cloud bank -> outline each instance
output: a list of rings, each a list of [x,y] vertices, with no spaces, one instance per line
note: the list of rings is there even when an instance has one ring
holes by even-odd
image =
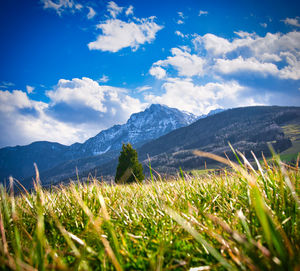
[[[220,107],[230,107],[261,104],[287,104],[300,105],[299,91],[294,87],[300,84],[300,32],[294,31],[285,34],[281,33],[268,33],[264,36],[260,36],[255,33],[250,33],[242,31],[236,31],[236,38],[228,39],[209,33],[202,35],[195,34],[190,35],[192,46],[184,46],[172,48],[168,57],[153,63],[149,71],[150,75],[161,81],[163,94],[148,94],[145,98],[147,102],[158,102],[197,114],[207,113],[211,108]]]
[[[82,79],[76,78],[69,80],[61,79],[55,87],[46,93],[50,100],[49,103],[35,101],[30,99],[26,93],[20,90],[8,91],[0,91],[0,115],[1,121],[0,128],[2,132],[0,139],[0,147],[19,144],[23,145],[39,140],[56,141],[63,144],[71,144],[75,142],[81,142],[96,134],[102,130],[110,127],[114,124],[126,122],[130,115],[143,109],[146,106],[138,100],[130,96],[127,89],[113,87],[105,85],[100,85],[95,81],[91,79],[83,77]]]

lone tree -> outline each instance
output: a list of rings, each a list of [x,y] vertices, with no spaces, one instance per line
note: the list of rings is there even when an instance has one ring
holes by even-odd
[[[116,173],[115,180],[116,183],[129,183],[134,182],[137,180],[141,181],[145,178],[144,177],[142,164],[138,161],[138,156],[136,150],[132,147],[130,143],[126,144],[128,145],[124,144],[122,146],[122,150],[119,157],[119,161]]]

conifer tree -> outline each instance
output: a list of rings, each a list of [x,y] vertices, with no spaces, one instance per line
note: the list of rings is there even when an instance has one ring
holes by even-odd
[[[138,160],[138,156],[136,150],[132,147],[130,143],[126,144],[122,144],[122,150],[119,157],[119,161],[116,173],[115,180],[116,183],[129,183],[137,181],[137,180],[142,181],[145,177],[143,173],[143,169],[142,165]]]

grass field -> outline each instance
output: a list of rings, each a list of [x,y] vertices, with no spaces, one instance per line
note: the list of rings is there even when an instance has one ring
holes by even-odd
[[[297,156],[300,152],[300,125],[296,122],[282,127],[283,130],[285,135],[289,138],[290,138],[292,142],[292,146],[286,150],[281,153],[280,154],[281,159],[284,161],[289,162],[295,160],[296,160]]]
[[[93,180],[85,184],[77,183],[48,190],[40,188],[38,174],[35,192],[14,196],[13,192],[1,188],[0,212],[0,270],[199,270],[300,270],[300,241],[299,220],[300,216],[299,185],[300,173],[298,167],[288,168],[275,157],[273,163],[255,171],[246,160],[238,165],[218,157],[212,157],[233,169],[218,172],[208,171],[200,175],[192,176],[183,173],[176,178],[163,182],[158,175],[142,184],[118,185],[112,186]],[[209,155],[204,153],[196,153],[200,155]]]

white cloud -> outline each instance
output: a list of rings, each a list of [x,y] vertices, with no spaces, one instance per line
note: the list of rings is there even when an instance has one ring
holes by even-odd
[[[91,7],[88,6],[87,9],[88,7],[89,11],[87,15],[88,20],[89,19],[92,19],[96,14],[95,10]]]
[[[185,18],[184,14],[182,13],[184,12],[178,12],[178,16],[183,19]]]
[[[144,91],[152,89],[152,87],[148,85],[146,85],[144,86],[138,87],[136,88],[138,92],[144,92]]]
[[[56,104],[59,103],[65,103],[70,105],[79,106],[84,106],[89,107],[97,111],[105,112],[108,109],[103,105],[104,96],[104,92],[97,82],[91,79],[87,78],[77,79],[79,78],[75,78],[71,80],[60,79],[55,89],[47,92],[47,96],[51,99],[52,103]]]
[[[83,5],[79,4],[75,4],[75,9],[80,10],[83,8]]]
[[[9,145],[11,146],[19,144],[24,145],[32,142],[33,141],[41,140],[58,141],[64,143],[71,143],[69,139],[80,138],[79,131],[75,128],[55,120],[47,116],[44,112],[48,105],[42,102],[37,102],[29,99],[26,93],[19,90],[15,90],[12,92],[4,91],[0,91],[0,116],[1,120],[0,127],[1,131],[0,144],[0,148]]]
[[[241,31],[234,31],[235,34],[241,38],[254,37],[256,36],[256,33],[255,32],[251,33],[243,31],[239,30]]]
[[[186,36],[181,32],[177,30],[176,32],[175,30],[175,34],[180,37],[183,38]]]
[[[198,47],[202,48],[202,44],[206,50],[210,53],[214,55],[220,55],[230,51],[232,49],[232,45],[231,44],[228,40],[213,34],[207,33],[209,34],[207,34],[203,36],[197,36],[193,41],[194,44],[197,50]]]
[[[5,88],[5,89],[15,86],[15,84],[11,82],[2,81],[0,84],[0,88]]]
[[[88,78],[75,78],[71,80],[61,79],[53,90],[48,91],[47,94],[50,99],[50,103],[39,102],[31,100],[24,91],[16,90],[12,92],[6,91],[0,91],[0,119],[1,117],[0,129],[2,133],[0,139],[0,148],[7,145],[28,144],[34,141],[43,140],[54,141],[65,144],[70,144],[77,141],[82,142],[90,137],[95,135],[103,129],[110,128],[112,124],[123,123],[127,120],[132,113],[139,112],[146,106],[138,100],[130,96],[127,89],[108,86],[101,86],[96,82]]]
[[[181,49],[181,50],[186,52],[191,53],[191,48],[189,46],[185,45],[181,45],[180,47],[179,45],[179,49]],[[174,48],[170,50],[172,51],[170,52],[172,52],[173,49],[176,49]]]
[[[108,11],[113,18],[116,18],[118,14],[120,14],[123,10],[125,8],[118,6],[115,2],[111,1],[109,1],[107,7]]]
[[[160,60],[154,63],[150,71],[150,75],[152,69],[171,66],[173,68],[177,71],[179,76],[185,76],[189,77],[197,75],[201,77],[204,73],[203,68],[204,63],[205,65],[205,60],[202,58],[194,54],[190,54],[185,48],[172,48],[171,50],[172,56],[168,56],[166,60]]]
[[[99,82],[101,82],[105,83],[109,81],[109,77],[107,75],[103,74],[103,76],[97,81]]]
[[[26,88],[28,94],[30,94],[34,91],[35,87],[27,85]]]
[[[131,5],[130,5],[125,12],[126,16],[133,15],[133,11],[134,7]]]
[[[249,33],[241,31],[235,32],[239,37],[231,41],[227,39],[220,37],[210,33],[203,36],[197,36],[193,41],[196,48],[200,48],[204,47],[206,51],[214,56],[223,56],[231,52],[238,51],[243,52],[241,51],[247,49],[253,56],[258,57],[265,53],[274,54],[278,54],[283,51],[299,51],[300,47],[300,32],[290,32],[286,34],[276,33],[275,34],[269,33],[266,34],[265,37],[261,37],[253,33]]]
[[[130,115],[143,107],[142,103],[137,99],[133,98],[129,95],[127,89],[114,87],[105,85],[100,85],[95,81],[91,79],[83,77],[82,79],[76,78],[69,80],[61,79],[53,90],[46,92],[51,101],[49,105],[54,114],[57,118],[61,118],[71,122],[77,123],[81,121],[83,123],[97,123],[101,126],[97,129],[109,128],[112,124],[125,122]],[[65,113],[69,111],[72,112],[71,117]],[[62,115],[57,115],[57,110],[61,111]],[[86,112],[86,116],[84,116],[84,112]]]
[[[150,103],[160,103],[168,106],[173,107],[199,115],[208,113],[209,111],[218,107],[223,107],[227,108],[233,106],[250,105],[248,98],[241,99],[241,95],[246,89],[234,81],[223,83],[208,83],[204,85],[196,85],[191,79],[169,78],[162,87],[165,92],[159,96],[152,94],[145,95],[145,100]]]
[[[183,24],[184,24],[184,19],[186,18],[183,13],[184,12],[178,12],[177,15],[178,13],[179,19],[177,20],[177,24],[180,24],[178,25]]]
[[[194,46],[193,50],[186,46],[172,49],[170,56],[163,60],[159,60],[154,63],[149,71],[151,75],[163,80],[162,88],[163,94],[154,92],[144,94],[145,102],[160,103],[198,114],[206,113],[211,109],[218,107],[228,108],[229,107],[270,104],[278,104],[283,105],[290,104],[297,105],[300,99],[289,86],[295,83],[281,80],[300,80],[300,32],[280,33],[268,33],[264,36],[260,36],[255,33],[250,33],[242,31],[236,31],[237,38],[228,39],[209,33],[203,36],[195,35],[193,41]],[[292,95],[288,96],[287,91]],[[175,34],[180,36],[179,32]]]
[[[300,63],[300,32],[295,31],[284,34],[280,33],[267,33],[263,38],[254,33],[240,32],[235,32],[239,37],[232,40],[226,39],[209,33],[203,36],[197,36],[193,41],[196,49],[202,54],[206,54],[206,59],[210,59],[211,65],[212,67],[214,62],[216,65],[215,70],[228,74],[231,72],[236,72],[238,67],[245,71],[261,72],[263,74],[268,73],[283,79],[299,80],[300,76],[298,71]],[[279,61],[282,64],[279,66]]]
[[[279,71],[279,74],[280,78],[287,79],[300,80],[300,61],[299,57],[300,53],[298,53],[298,55],[293,54],[289,52],[283,52],[279,55],[283,58],[284,58],[288,65],[283,68]]]
[[[31,108],[32,104],[29,99],[26,93],[21,91],[22,90],[13,90],[13,92],[5,91],[0,91],[0,105],[1,103],[0,111],[3,112],[12,112],[15,108],[19,109],[26,108]]]
[[[284,20],[283,21],[285,24],[294,26],[299,27],[300,27],[299,17],[295,17],[297,18],[287,18]]]
[[[58,13],[56,14],[61,15],[63,11],[69,10],[73,12],[77,10],[83,9],[81,4],[77,4],[72,0],[59,0],[55,1],[51,0],[42,0],[40,1],[44,4],[43,8],[46,9],[53,9]]]
[[[138,49],[141,44],[150,43],[154,40],[157,32],[164,27],[157,25],[154,21],[155,17],[150,17],[143,19],[137,19],[136,17],[136,22],[125,22],[118,19],[109,19],[104,22],[97,25],[97,28],[102,30],[102,34],[99,35],[96,41],[90,42],[88,46],[90,50],[98,50],[105,51],[116,52],[124,48],[129,47],[134,51]]]
[[[164,79],[162,78],[166,77],[166,71],[162,68],[158,66],[153,66],[149,71],[150,74],[158,79]]]
[[[278,74],[279,71],[276,65],[272,63],[262,63],[257,60],[258,59],[253,58],[243,59],[240,55],[239,57],[232,60],[226,59],[217,59],[216,63],[214,66],[214,70],[220,73],[225,74],[237,74],[247,72],[253,72],[258,73],[258,74],[263,76],[270,75],[274,75]]]
[[[187,77],[202,77],[206,75],[218,80],[232,78],[236,80],[244,82],[246,78],[259,79],[266,78],[270,76],[282,80],[300,80],[300,32],[295,31],[284,34],[280,33],[268,33],[263,37],[259,36],[255,33],[250,33],[242,31],[233,32],[239,37],[231,40],[220,37],[209,33],[203,36],[194,35],[193,44],[198,54],[193,54],[188,47],[173,48],[171,51],[172,55],[163,60],[156,61],[152,66],[149,73],[159,79],[168,80],[173,71],[178,72],[174,76]],[[181,32],[177,31],[175,34],[182,36]]]
[[[209,14],[208,13],[208,11],[206,11],[200,10],[198,16],[205,15]]]
[[[266,52],[267,53],[262,53],[260,56],[260,60],[264,62],[278,62],[282,60],[280,56],[275,54],[271,54]]]

